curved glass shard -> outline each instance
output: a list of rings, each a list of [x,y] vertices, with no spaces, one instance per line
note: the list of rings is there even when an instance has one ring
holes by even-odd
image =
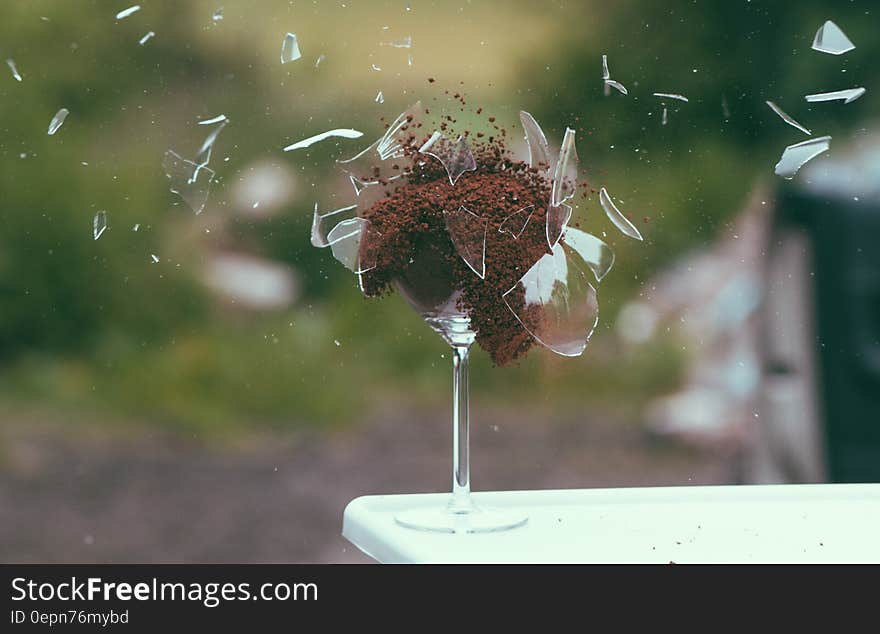
[[[772,101],[766,101],[766,103],[783,121],[810,136],[811,131],[800,124],[785,112],[776,104]]]
[[[284,64],[294,61],[302,57],[298,43],[296,34],[288,32],[285,36],[282,43],[281,58],[281,63]]]
[[[821,52],[836,55],[840,55],[855,49],[855,45],[834,22],[828,20],[819,28],[814,38],[812,49]]]
[[[523,127],[525,138],[529,151],[529,166],[535,168],[545,168],[549,170],[553,163],[549,144],[543,131],[532,115],[525,111],[520,111],[520,120]]]
[[[572,207],[563,202],[555,206],[551,203],[548,208],[546,219],[545,231],[548,244],[551,248],[557,244],[572,215]]]
[[[207,166],[211,158],[213,146],[216,141],[219,134],[230,121],[225,116],[221,115],[222,116],[217,127],[210,132],[200,147],[193,161],[199,166],[203,167]]]
[[[554,173],[551,197],[551,205],[556,206],[574,197],[577,186],[577,175],[579,162],[575,144],[575,131],[567,127],[564,135]]]
[[[824,136],[812,139],[786,147],[779,161],[774,168],[774,173],[786,179],[791,179],[803,165],[817,156],[830,148],[831,136]]]
[[[327,235],[328,244],[335,258],[347,268],[357,274],[363,273],[375,268],[377,251],[373,248],[366,248],[369,243],[367,236],[372,230],[367,219],[356,217],[339,222]]]
[[[337,137],[353,139],[363,136],[362,132],[352,129],[334,129],[312,136],[289,145],[282,149],[286,152],[306,148],[313,144],[332,137]]]
[[[688,98],[680,94],[674,93],[669,93],[655,92],[652,96],[677,100],[685,102],[689,102]]]
[[[525,229],[535,210],[535,205],[531,204],[524,208],[513,213],[503,220],[498,229],[499,233],[507,233],[517,240]]]
[[[457,252],[465,262],[481,279],[485,278],[486,237],[488,228],[488,218],[481,218],[462,205],[458,210],[444,212],[447,230]]]
[[[69,113],[68,109],[62,107],[53,117],[49,124],[48,131],[48,135],[54,135],[62,125]]]
[[[610,73],[607,60],[607,55],[603,53],[602,58],[602,80],[606,80],[610,79]]]
[[[453,187],[460,176],[467,171],[475,171],[477,167],[472,151],[463,136],[459,136],[456,142],[452,142],[436,130],[426,143],[419,148],[419,152],[433,157],[441,162],[446,170],[450,183]]]
[[[120,20],[124,19],[137,12],[141,9],[140,5],[134,5],[130,7],[118,12],[115,16],[116,20]]]
[[[155,32],[151,31],[148,31],[145,35],[140,38],[138,42],[140,46],[144,46],[147,42],[155,36]]]
[[[106,210],[100,210],[95,215],[93,219],[93,239],[97,241],[108,227],[107,214]]]
[[[378,103],[383,104],[384,102],[384,96],[382,91],[380,89],[377,94],[375,98],[375,102]]]
[[[311,232],[311,245],[321,248],[330,246],[330,241],[323,224],[324,219],[333,216],[353,211],[357,208],[357,205],[351,205],[322,214],[318,212],[318,203],[316,202],[314,207],[314,211]]]
[[[565,245],[575,251],[584,261],[591,270],[599,283],[611,269],[615,260],[614,252],[601,240],[595,236],[575,228],[568,227],[562,240]]]
[[[171,150],[167,150],[163,158],[163,166],[170,183],[170,191],[180,196],[197,215],[202,212],[206,204],[211,184],[215,174],[211,169],[203,165],[199,165],[183,158]]]
[[[198,125],[211,125],[223,122],[227,120],[227,117],[223,114],[214,117],[206,120],[198,121]]]
[[[638,230],[617,207],[612,200],[606,189],[602,187],[599,194],[600,203],[608,218],[621,232],[630,237],[641,241],[643,238]]]
[[[863,87],[840,90],[831,92],[806,95],[804,99],[808,102],[823,102],[837,100],[843,100],[845,104],[852,102],[864,95],[867,90]]]
[[[579,356],[585,349],[598,320],[598,305],[596,291],[590,283],[587,268],[577,253],[560,243],[553,248],[552,253],[542,256],[516,284],[503,295],[504,302],[522,325],[534,339],[557,354],[565,356]]]
[[[415,135],[409,130],[417,124],[417,117],[421,111],[421,102],[417,102],[398,116],[379,140],[376,149],[382,161],[392,158],[398,158],[404,154],[405,148],[411,146]]]
[[[614,88],[626,96],[628,93],[627,89],[619,82],[615,80],[611,79],[604,80],[606,86],[610,86]]]

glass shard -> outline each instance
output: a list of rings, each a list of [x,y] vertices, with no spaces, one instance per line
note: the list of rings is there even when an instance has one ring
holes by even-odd
[[[6,63],[10,69],[15,80],[21,82],[22,78],[19,72],[13,59],[6,59]]]
[[[529,166],[535,168],[543,168],[549,170],[553,162],[549,144],[543,131],[532,115],[524,111],[520,111],[520,120],[523,127],[525,138],[529,151]]]
[[[381,45],[384,46],[389,46],[395,48],[403,48],[407,49],[412,47],[412,35],[407,35],[407,36],[399,40],[388,42],[382,42]]]
[[[48,130],[48,135],[54,135],[62,125],[70,112],[65,108],[61,108],[53,117],[49,125]]]
[[[363,133],[359,131],[351,129],[334,129],[307,138],[287,146],[283,150],[285,152],[309,147],[313,144],[332,137],[338,137],[352,139],[361,137]]]
[[[668,115],[667,113],[667,109],[664,105],[662,112],[662,124],[664,127],[667,123],[667,119]]]
[[[132,229],[134,232],[138,232],[140,227],[140,225],[139,223],[135,223]]]
[[[565,232],[563,243],[575,251],[584,261],[592,271],[597,281],[601,281],[611,269],[615,260],[615,255],[608,245],[595,236],[570,226]]]
[[[211,183],[214,177],[214,171],[207,167],[182,158],[171,150],[167,150],[163,158],[163,166],[170,183],[170,191],[180,196],[197,215],[202,212],[206,204]]]
[[[810,135],[811,131],[800,124],[786,113],[773,102],[771,101],[766,101],[766,104],[785,122],[808,135]]]
[[[375,102],[380,104],[384,103],[384,96],[382,91],[380,90],[377,94],[375,98]]]
[[[652,96],[677,100],[685,102],[689,102],[688,98],[680,94],[674,93],[667,93],[655,92]]]
[[[382,70],[383,69],[379,66],[375,64],[371,64],[371,69],[374,71],[378,72]]]
[[[566,127],[554,173],[551,197],[551,205],[556,206],[574,197],[577,186],[578,158],[575,143],[575,130]]]
[[[311,245],[321,248],[330,246],[330,241],[325,231],[323,222],[325,218],[353,211],[357,208],[357,205],[351,205],[322,214],[319,213],[317,203],[315,203],[314,212],[311,230]]]
[[[545,231],[548,244],[551,248],[557,244],[563,233],[572,215],[572,207],[564,203],[555,206],[551,203],[547,211]]]
[[[608,218],[621,232],[630,237],[639,240],[643,240],[642,236],[638,230],[615,205],[606,189],[602,187],[599,194],[600,203]]]
[[[200,147],[194,159],[194,162],[201,167],[207,166],[210,161],[213,147],[219,134],[230,121],[224,117],[216,128],[210,132]]]
[[[215,117],[205,120],[199,121],[197,125],[210,125],[228,120],[224,114],[222,114]]]
[[[148,31],[145,35],[141,37],[139,41],[139,45],[143,46],[151,39],[156,35],[153,31]]]
[[[119,12],[115,16],[117,20],[122,20],[137,12],[141,9],[140,5],[134,5],[130,7]]]
[[[420,148],[418,152],[434,157],[442,163],[447,173],[450,182],[453,186],[464,172],[476,170],[477,166],[471,150],[467,142],[463,136],[459,136],[456,142],[452,142],[436,130],[431,138]]]
[[[160,260],[158,256],[154,254],[151,254],[150,258],[152,263],[158,263]]]
[[[221,7],[214,11],[212,15],[212,21],[216,22],[221,21],[224,19],[224,11],[222,7]]]
[[[610,79],[610,74],[607,59],[607,55],[603,53],[602,58],[602,80],[606,80]]]
[[[841,55],[856,48],[852,42],[834,22],[828,20],[819,28],[814,38],[812,49],[821,52],[836,55]]]
[[[585,349],[598,320],[598,303],[595,289],[590,283],[587,268],[577,253],[560,243],[553,248],[552,253],[543,255],[515,285],[503,295],[505,303],[517,319],[536,341],[558,354],[565,356],[579,356]]]
[[[458,210],[444,212],[445,219],[448,232],[457,252],[465,262],[481,279],[485,278],[486,237],[488,228],[488,218],[481,218],[462,205]]]
[[[316,60],[314,67],[316,68],[326,59],[326,55],[324,54],[320,54]]]
[[[302,56],[300,51],[296,34],[288,32],[285,36],[282,43],[281,58],[281,63],[284,64],[300,59]]]
[[[108,227],[107,213],[104,209],[96,213],[93,219],[93,239],[97,241]]]
[[[605,85],[613,87],[621,93],[627,96],[628,92],[627,89],[619,82],[615,80],[609,79],[605,80]]]
[[[863,86],[855,88],[840,90],[831,92],[806,95],[805,98],[807,102],[822,102],[838,100],[842,100],[846,103],[850,103],[865,94],[866,90]]]
[[[803,165],[817,156],[830,148],[831,136],[823,136],[786,147],[779,161],[775,167],[774,173],[786,179],[791,179]]]
[[[498,229],[499,233],[507,233],[517,240],[525,229],[535,210],[535,205],[531,204],[524,208],[513,213],[503,220]]]
[[[376,249],[370,247],[369,236],[371,231],[369,220],[362,218],[356,217],[339,222],[327,235],[329,245],[334,256],[339,262],[355,273],[359,274],[370,270],[376,266]]]

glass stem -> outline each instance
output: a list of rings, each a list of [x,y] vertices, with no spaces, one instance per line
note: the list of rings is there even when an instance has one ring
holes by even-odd
[[[468,373],[470,344],[465,345],[453,345],[453,464],[453,478],[452,499],[449,506],[451,511],[457,513],[466,513],[474,510],[470,495],[469,434],[469,386]]]

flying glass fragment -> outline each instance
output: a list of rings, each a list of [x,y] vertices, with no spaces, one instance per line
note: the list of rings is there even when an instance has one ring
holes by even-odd
[[[831,92],[806,95],[805,98],[807,102],[822,102],[838,100],[842,100],[846,103],[850,103],[865,94],[866,90],[863,86],[855,88],[840,90]]]
[[[831,136],[824,136],[812,139],[786,147],[779,161],[776,165],[774,170],[775,174],[781,176],[786,179],[791,179],[803,165],[817,156],[830,148]]]
[[[814,38],[812,49],[821,52],[836,55],[841,55],[856,48],[852,42],[834,22],[828,20],[819,28]]]
[[[48,135],[54,135],[62,125],[70,112],[65,108],[61,108],[53,117],[49,124],[48,131]]]
[[[13,59],[6,59],[6,63],[10,69],[15,80],[21,82],[22,78],[19,72]]]
[[[605,80],[605,85],[613,87],[621,93],[627,96],[628,92],[627,89],[619,82],[615,80],[609,79]]]
[[[108,227],[107,214],[106,210],[100,210],[94,215],[93,222],[93,239],[98,240]]]
[[[288,32],[284,37],[282,44],[281,57],[281,63],[284,64],[294,61],[302,57],[298,43],[296,34]]]
[[[137,12],[141,9],[140,5],[134,5],[130,7],[121,11],[116,14],[116,20],[120,20],[124,19]]]
[[[642,236],[638,230],[617,207],[612,200],[606,189],[602,187],[599,194],[600,204],[611,222],[624,234],[634,239],[643,240]]]
[[[783,121],[810,136],[811,131],[800,124],[786,113],[772,101],[766,101],[766,103]]]
[[[150,31],[145,34],[145,35],[141,37],[139,41],[139,45],[143,46],[151,39],[155,36],[155,32],[151,31]]]
[[[294,143],[283,148],[284,152],[306,148],[316,143],[332,137],[338,137],[352,139],[361,137],[363,133],[353,129],[334,129],[307,138]]]
[[[667,93],[655,92],[652,96],[677,100],[685,102],[689,102],[688,98],[680,94],[674,93]]]
[[[486,239],[488,227],[488,218],[481,218],[462,205],[458,210],[444,212],[447,229],[456,251],[469,267],[481,279],[485,278]]]

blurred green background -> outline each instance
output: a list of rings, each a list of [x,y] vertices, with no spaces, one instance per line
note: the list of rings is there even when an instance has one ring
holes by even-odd
[[[616,311],[658,269],[723,234],[758,182],[769,179],[783,146],[803,139],[764,105],[770,98],[819,134],[847,137],[876,115],[877,21],[872,2],[665,2],[397,1],[351,2],[142,1],[142,10],[119,22],[114,17],[129,2],[77,0],[9,0],[1,9],[0,59],[14,59],[24,81],[0,71],[0,387],[5,409],[50,408],[72,420],[107,417],[209,432],[241,431],[261,426],[333,426],[349,424],[396,400],[448,407],[450,359],[445,346],[398,297],[367,301],[358,294],[355,278],[324,251],[310,247],[308,236],[313,204],[328,208],[340,184],[332,169],[333,159],[364,147],[360,141],[327,141],[302,152],[282,153],[286,144],[337,126],[364,130],[366,142],[379,135],[381,122],[436,88],[456,88],[497,117],[519,139],[517,112],[531,111],[556,143],[567,124],[580,128],[577,150],[594,186],[605,185],[644,226],[645,243],[632,242],[614,231],[594,200],[583,212],[588,230],[607,233],[618,262],[600,288],[600,326],[584,357],[564,360],[537,348],[517,367],[492,370],[485,354],[476,353],[472,375],[474,400],[520,406],[540,421],[559,408],[613,408],[626,420],[648,399],[677,385],[689,348],[670,334],[631,354],[612,332]],[[223,252],[282,264],[295,282],[289,303],[257,310],[206,285],[205,270]],[[191,159],[208,130],[196,122],[223,113],[232,121],[218,138],[211,166],[217,173],[205,211],[196,217],[170,190],[160,162],[167,148]],[[810,51],[811,38],[824,20],[834,19],[859,47],[841,58]],[[806,104],[803,94],[866,85],[868,96],[850,104]],[[607,53],[612,77],[626,85],[630,95],[602,95],[601,54]],[[297,33],[303,58],[282,66],[278,55],[286,31]],[[689,103],[671,102],[665,127],[654,91],[683,93]],[[71,113],[56,136],[45,134],[51,116],[63,106]],[[92,238],[92,217],[107,209],[110,227],[97,241]],[[260,176],[268,173],[276,196],[261,207]],[[380,45],[412,35],[410,50]],[[138,45],[149,30],[156,36]]]

